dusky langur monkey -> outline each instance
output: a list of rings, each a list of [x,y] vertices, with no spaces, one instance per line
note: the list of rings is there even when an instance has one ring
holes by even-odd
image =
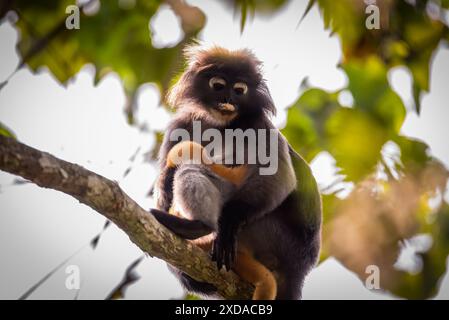
[[[251,268],[261,264],[274,278],[276,299],[300,299],[304,278],[315,264],[319,253],[321,225],[321,201],[315,180],[307,163],[291,148],[286,140],[270,121],[269,116],[275,113],[275,107],[261,73],[261,64],[249,50],[232,51],[217,47],[207,49],[192,47],[185,52],[189,63],[186,70],[171,91],[168,98],[170,104],[179,109],[166,132],[159,156],[161,173],[156,185],[157,209],[150,210],[160,223],[186,239],[196,239],[211,234],[215,237],[204,242],[208,244],[202,247],[207,250],[211,247],[212,257],[219,269],[224,265],[228,269],[232,268],[244,278],[243,272],[252,275]],[[217,129],[225,137],[225,129],[275,131],[276,148],[271,149],[268,133],[265,137],[257,137],[257,147],[266,146],[265,153],[276,152],[277,170],[272,174],[261,174],[261,169],[267,166],[256,156],[255,163],[247,160],[251,158],[251,147],[247,141],[233,149],[231,155],[234,165],[221,165],[222,174],[217,172],[218,165],[208,166],[184,163],[179,166],[170,165],[169,153],[180,141],[171,139],[171,133],[176,129],[184,129],[192,136],[195,120],[200,122],[202,132],[210,128]],[[215,288],[209,284],[200,282],[173,268],[184,286],[191,291],[204,294],[213,294]],[[186,197],[179,193],[187,188],[198,188],[197,183],[203,187],[209,185],[203,196],[190,192]],[[207,206],[197,202],[205,197],[220,200],[216,203],[209,202],[214,209],[203,211]],[[243,153],[245,161],[240,169],[235,165],[237,152]],[[243,171],[242,180],[234,184],[232,170]],[[168,214],[170,208],[184,212],[182,217]],[[270,298],[271,291],[260,289],[260,297]],[[213,159],[224,159],[228,154],[213,154]],[[199,141],[205,148],[210,141]]]

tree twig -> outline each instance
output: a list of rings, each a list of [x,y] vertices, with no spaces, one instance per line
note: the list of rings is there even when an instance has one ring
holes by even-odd
[[[232,272],[218,271],[215,265],[204,251],[192,244],[178,237],[157,222],[155,218],[143,209],[120,189],[117,183],[90,171],[78,165],[61,160],[47,153],[32,148],[21,143],[16,140],[0,135],[0,170],[20,176],[42,187],[57,190],[72,196],[109,219],[124,231],[137,246],[150,255],[162,259],[185,272],[195,279],[213,284],[217,289],[219,294],[227,299],[250,299],[253,288],[245,282]]]

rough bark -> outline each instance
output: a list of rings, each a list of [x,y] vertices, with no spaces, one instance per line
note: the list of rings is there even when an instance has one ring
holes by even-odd
[[[150,255],[162,259],[185,272],[195,279],[210,283],[216,286],[220,295],[227,299],[247,299],[251,297],[252,287],[232,272],[218,271],[215,265],[204,251],[192,244],[178,237],[157,222],[152,215],[145,211],[122,190],[117,183],[88,170],[78,165],[61,160],[47,153],[29,147],[11,138],[0,136],[0,169],[7,172],[20,176],[42,187],[57,190],[72,196],[84,204],[92,208],[109,219],[122,229],[137,246]]]

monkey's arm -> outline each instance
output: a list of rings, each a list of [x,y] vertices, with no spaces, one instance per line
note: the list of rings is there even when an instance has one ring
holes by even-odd
[[[235,255],[235,242],[239,230],[244,224],[251,223],[256,220],[271,212],[279,206],[297,186],[296,176],[291,157],[289,153],[288,145],[281,135],[279,138],[279,145],[277,162],[278,166],[273,175],[267,175],[261,174],[260,165],[249,165],[247,178],[243,185],[233,198],[224,205],[223,209],[218,221],[218,228],[213,250],[213,257],[220,269],[223,264],[229,270]]]
[[[235,247],[237,235],[240,228],[246,219],[246,214],[251,215],[256,214],[255,208],[242,200],[232,200],[224,204],[221,216],[219,217],[217,234],[213,245],[212,256],[212,260],[216,261],[218,269],[222,269],[223,264],[229,272],[235,256]]]
[[[176,172],[176,168],[164,167],[161,171],[158,181],[156,185],[157,189],[157,207],[164,211],[168,211],[172,205],[173,197],[173,191],[172,191],[175,172]]]
[[[174,176],[176,172],[176,166],[171,167],[167,166],[167,158],[169,151],[180,141],[172,141],[170,137],[173,131],[177,129],[181,129],[187,130],[188,126],[184,123],[179,120],[175,119],[170,125],[166,133],[158,155],[160,168],[160,174],[156,184],[157,204],[158,209],[168,212],[172,205],[173,195],[173,186]]]
[[[240,186],[245,180],[247,173],[247,166],[243,165],[232,167],[228,167],[224,165],[215,163],[213,161],[207,154],[203,146],[193,141],[183,141],[173,146],[168,153],[166,166],[169,168],[174,168],[186,161],[192,161],[197,164],[205,165],[216,174],[237,186]]]
[[[220,176],[226,179],[232,183],[237,186],[240,186],[244,181],[247,174],[247,167],[243,165],[235,167],[227,167],[223,165],[214,163],[209,166],[211,170]]]

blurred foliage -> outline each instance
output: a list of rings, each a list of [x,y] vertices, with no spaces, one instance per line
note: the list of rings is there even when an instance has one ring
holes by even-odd
[[[333,155],[342,171],[350,181],[358,181],[364,177],[372,171],[380,159],[380,150],[385,143],[397,135],[405,117],[405,107],[400,98],[389,86],[386,67],[376,56],[371,56],[364,60],[347,61],[341,66],[348,76],[349,82],[347,89],[354,98],[354,106],[343,106],[337,101],[341,90],[334,92],[328,92],[315,88],[307,89],[289,109],[286,127],[283,131],[287,138],[292,144],[309,162],[321,151],[328,151]]]
[[[413,76],[413,91],[415,99],[416,111],[420,110],[420,98],[423,91],[427,92],[429,88],[429,67],[431,56],[442,39],[449,40],[449,34],[448,27],[442,20],[444,8],[449,8],[446,1],[441,6],[437,0],[416,0],[413,6],[411,1],[397,0],[378,1],[380,16],[380,29],[374,29],[370,30],[365,27],[365,21],[367,17],[365,2],[360,0],[343,0],[339,1],[317,0],[318,4],[323,16],[325,27],[331,30],[339,36],[343,48],[344,61],[355,59],[363,59],[374,54],[381,59],[387,68],[399,65],[403,65],[409,68]],[[431,14],[439,16],[432,19]]]
[[[205,23],[205,16],[200,10],[179,0],[165,1],[180,19],[185,38],[173,48],[156,48],[152,45],[149,21],[164,1],[159,0],[145,1],[101,1],[99,10],[95,13],[83,14],[95,1],[85,4],[81,9],[80,29],[67,30],[65,23],[68,16],[66,7],[75,3],[70,0],[48,1],[36,1],[19,0],[11,1],[8,10],[14,10],[18,15],[17,26],[20,30],[21,39],[18,46],[23,60],[34,70],[43,67],[47,67],[59,81],[64,84],[79,71],[84,64],[91,63],[96,67],[95,83],[112,71],[116,72],[123,81],[123,85],[129,101],[127,113],[132,123],[136,91],[141,84],[151,82],[157,84],[163,93],[168,88],[171,78],[181,66],[181,51],[185,44],[201,30]]]
[[[126,289],[134,283],[140,279],[140,275],[137,273],[136,269],[146,256],[144,255],[138,258],[131,263],[127,268],[124,273],[123,277],[119,283],[108,295],[105,299],[108,300],[116,300],[123,299],[125,296]]]
[[[429,147],[423,142],[403,136],[400,132],[407,111],[400,97],[391,87],[387,76],[390,69],[397,66],[404,66],[409,69],[413,79],[412,89],[416,110],[419,114],[422,94],[430,90],[429,72],[433,56],[441,43],[447,44],[449,40],[448,26],[443,17],[449,8],[449,0],[386,0],[378,1],[380,29],[367,29],[365,22],[370,13],[366,13],[367,4],[361,0],[309,0],[303,13],[298,13],[299,24],[314,7],[321,11],[324,27],[340,40],[342,49],[341,69],[348,77],[348,85],[333,92],[305,85],[299,98],[288,108],[287,123],[283,131],[294,148],[310,162],[321,152],[326,152],[334,158],[341,177],[328,186],[322,186],[324,211],[322,261],[332,255],[364,281],[368,275],[365,271],[367,266],[374,264],[380,267],[382,288],[404,298],[428,298],[437,294],[439,281],[446,270],[446,260],[449,253],[449,206],[443,198],[447,185],[448,171],[439,161],[430,155]],[[64,0],[42,1],[0,1],[0,19],[11,9],[18,14],[17,26],[22,34],[18,45],[22,58],[22,64],[27,64],[33,71],[45,66],[61,83],[65,83],[87,63],[95,65],[97,82],[109,72],[114,71],[120,76],[129,99],[127,114],[132,124],[134,96],[140,85],[149,82],[157,84],[163,95],[182,67],[181,51],[183,46],[194,38],[205,25],[206,17],[199,9],[179,0],[130,1],[120,0],[101,1],[97,12],[87,10],[91,4],[83,6],[80,30],[66,30],[64,23],[66,18],[65,7],[75,1]],[[169,48],[154,48],[148,22],[163,4],[168,5],[181,20],[184,37],[177,45]],[[288,0],[221,0],[239,16],[241,31],[248,25],[248,18],[258,14],[271,15],[284,8]],[[396,266],[402,247],[417,235],[426,234],[431,240],[429,248],[415,253],[421,269],[413,273]],[[351,105],[342,105],[339,98],[343,94],[353,97]],[[353,189],[343,196],[340,192],[343,184],[353,184]],[[122,285],[118,285],[112,296],[123,296]],[[0,134],[11,132],[3,126],[0,126]],[[124,284],[131,283],[134,279],[124,277]],[[157,139],[159,144],[162,136],[159,132]]]
[[[14,133],[7,127],[0,122],[0,135],[7,136],[5,137],[10,137],[16,139],[16,137]]]
[[[248,17],[252,17],[253,18],[256,13],[266,14],[270,14],[284,6],[288,1],[286,0],[228,0],[223,1],[230,6],[232,6],[236,12],[240,13],[240,26],[241,32],[243,32],[247,21]]]
[[[367,5],[363,1],[353,0],[330,1],[326,0],[310,0],[306,12],[316,4],[323,15],[324,26],[338,36],[342,44],[343,56],[340,66],[348,78],[348,86],[335,92],[327,92],[318,88],[307,88],[288,110],[287,124],[283,131],[294,147],[310,161],[322,150],[333,156],[344,180],[354,183],[354,188],[347,197],[338,196],[338,190],[323,194],[324,219],[322,260],[329,256],[334,256],[363,280],[367,279],[366,266],[377,265],[381,271],[381,287],[399,296],[407,298],[428,298],[437,294],[439,282],[446,271],[446,262],[449,252],[448,233],[449,205],[442,199],[447,187],[448,171],[438,160],[430,156],[430,150],[425,143],[402,136],[400,130],[406,114],[406,109],[401,99],[390,86],[387,75],[391,68],[400,65],[407,67],[411,71],[416,111],[420,112],[420,100],[422,93],[429,91],[429,72],[433,54],[441,43],[447,43],[449,39],[448,27],[442,18],[449,2],[427,1],[416,0],[415,5],[405,1],[378,1],[381,28],[370,30],[365,27]],[[396,265],[402,245],[418,234],[430,236],[432,243],[429,249],[415,254],[415,262],[422,267],[415,273],[402,270]],[[354,103],[349,106],[339,104],[339,94],[351,94]],[[393,147],[393,151],[384,152],[386,146]]]
[[[200,297],[191,293],[186,293],[186,294],[182,300],[203,300]]]

